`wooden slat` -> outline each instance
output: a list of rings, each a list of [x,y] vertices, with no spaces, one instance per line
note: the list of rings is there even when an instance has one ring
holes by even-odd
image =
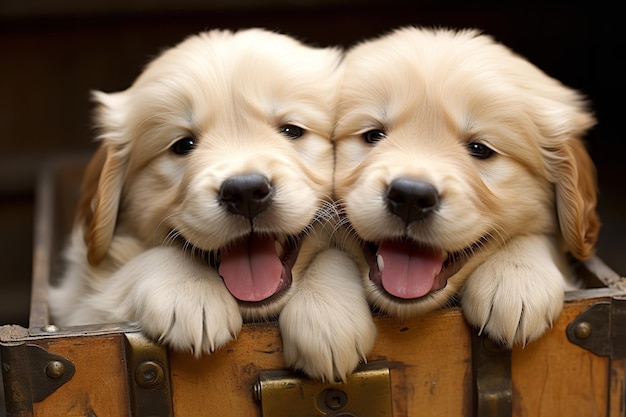
[[[257,380],[258,371],[284,368],[282,357],[282,344],[276,323],[246,325],[236,342],[210,355],[205,355],[197,359],[193,355],[171,352],[170,359],[174,415],[179,416],[207,415],[224,416],[241,416],[252,417],[260,414],[259,408],[253,397],[253,386]]]
[[[394,416],[469,416],[472,412],[472,387],[470,337],[469,329],[459,309],[448,309],[401,323],[392,319],[377,319],[379,334],[370,359],[386,358],[391,364],[392,393]]]
[[[369,360],[386,359],[390,367],[394,416],[472,416],[474,412],[472,385],[470,329],[458,309],[449,309],[403,322],[387,318],[376,318],[379,335]],[[624,417],[624,361],[600,357],[568,342],[565,331],[567,325],[583,310],[593,303],[606,299],[583,299],[569,302],[552,330],[539,340],[523,348],[514,348],[512,369],[513,395],[513,417],[591,416]],[[260,416],[260,409],[254,398],[253,389],[260,371],[285,368],[282,356],[282,345],[277,323],[246,324],[237,341],[213,354],[196,358],[190,354],[170,352],[170,360],[174,416],[184,417],[207,413],[220,416]],[[42,402],[34,404],[34,416],[129,416],[129,399],[123,334],[100,334],[87,336],[46,337],[30,341],[52,352],[69,358],[77,366],[74,377]]]
[[[71,380],[66,383],[42,402],[34,403],[34,417],[86,417],[103,416],[130,417],[127,376],[123,338],[123,334],[110,334],[106,335],[77,337],[65,337],[41,339],[38,344],[53,353],[64,356],[72,361],[77,369]]]
[[[423,415],[426,409],[431,416],[455,416],[470,415],[471,405],[471,373],[468,329],[459,311],[448,310],[402,323],[388,318],[377,319],[379,336],[369,360],[386,359],[390,365],[394,416],[410,416]],[[260,409],[253,396],[253,388],[260,370],[284,369],[281,341],[276,324],[254,324],[245,326],[237,342],[211,355],[207,355],[197,359],[190,354],[170,353],[172,375],[174,416],[192,416],[203,410],[221,416],[260,416]]]
[[[626,416],[626,407],[625,403],[626,399],[626,359],[616,359],[611,361],[609,372],[610,372],[610,379],[608,417],[622,417]]]
[[[512,367],[513,391],[513,416],[518,417],[552,417],[556,416],[583,417],[606,416],[608,403],[608,358],[598,356],[571,343],[567,339],[565,331],[567,326],[581,311],[598,300],[579,300],[566,303],[564,310],[551,331],[539,340],[523,348],[514,348]]]
[[[379,336],[369,360],[386,359],[390,365],[394,416],[417,416],[426,413],[430,416],[472,416],[473,412],[470,340],[470,330],[459,310],[451,309],[401,323],[387,318],[377,318]],[[551,331],[541,339],[523,348],[514,348],[512,369],[513,387],[513,415],[517,417],[551,417],[555,416],[586,417],[607,415],[609,384],[609,361],[570,343],[565,336],[565,328],[585,307],[599,300],[579,300],[568,303]],[[197,359],[187,354],[172,354],[171,360],[175,415],[186,416],[201,410],[210,410],[219,415],[236,415],[259,416],[259,408],[253,398],[252,387],[256,383],[258,371],[283,368],[280,338],[275,324],[247,325],[237,342],[213,355]],[[623,403],[612,403],[612,409],[621,410]],[[624,372],[618,365],[613,372]],[[613,383],[618,391],[620,379]],[[610,417],[623,415],[615,411]]]

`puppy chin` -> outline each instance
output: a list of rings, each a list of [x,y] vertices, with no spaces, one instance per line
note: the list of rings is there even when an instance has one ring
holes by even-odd
[[[279,314],[287,303],[291,297],[293,290],[291,284],[289,286],[265,300],[257,302],[246,302],[238,301],[239,310],[245,322],[255,322],[273,320],[277,319]]]
[[[374,309],[376,313],[393,317],[400,320],[404,320],[419,316],[446,307],[451,307],[457,305],[457,301],[455,297],[465,281],[468,274],[464,273],[460,273],[446,281],[446,286],[440,289],[429,293],[422,297],[414,299],[402,299],[392,296],[379,285],[370,280],[365,281],[365,286],[367,297]]]

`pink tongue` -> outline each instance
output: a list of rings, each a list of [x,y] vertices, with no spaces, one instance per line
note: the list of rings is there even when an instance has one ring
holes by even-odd
[[[232,295],[242,301],[249,301],[254,302],[261,301],[273,295],[277,290],[280,284],[283,267],[281,261],[276,253],[274,238],[253,235],[246,240],[242,240],[234,246],[222,251],[219,269],[219,273],[222,277],[226,286]]]
[[[398,298],[409,299],[421,297],[430,292],[433,287],[435,278],[442,268],[443,260],[440,252],[431,249],[418,246],[406,241],[385,241],[380,244],[377,255],[382,256],[384,265],[382,273],[382,285],[388,293]]]

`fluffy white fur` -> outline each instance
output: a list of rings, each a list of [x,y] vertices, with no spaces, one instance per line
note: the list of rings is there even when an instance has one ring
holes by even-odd
[[[372,347],[375,331],[360,280],[336,282],[318,257],[319,244],[309,240],[311,224],[324,219],[324,210],[331,210],[333,148],[330,140],[342,51],[335,48],[312,48],[284,35],[258,29],[235,31],[212,31],[193,36],[155,58],[129,89],[113,94],[95,93],[100,147],[87,168],[75,226],[67,250],[68,268],[59,286],[50,288],[50,308],[54,323],[63,326],[109,322],[137,322],[146,334],[177,349],[199,354],[216,350],[236,337],[244,320],[272,319],[286,306],[280,320],[287,363],[321,379],[345,378]],[[254,235],[255,239],[243,253],[253,252],[259,239],[270,238],[273,257],[282,256],[282,264],[292,264],[296,253],[286,254],[290,241],[304,241],[292,272],[292,282],[283,277],[272,292],[258,295],[234,279],[228,287],[216,267],[224,265],[224,252],[232,251]],[[332,249],[319,256],[332,259]]]
[[[423,29],[406,26],[376,39],[360,43],[347,52],[334,137],[336,149],[335,193],[349,224],[347,234],[360,236],[343,244],[359,263],[360,274],[371,303],[382,311],[402,319],[446,306],[460,298],[466,319],[493,338],[509,346],[538,338],[549,328],[562,309],[564,291],[577,285],[566,262],[566,251],[582,260],[592,256],[600,224],[595,213],[596,197],[595,170],[580,138],[596,123],[579,92],[569,89],[490,37],[473,30]],[[420,283],[376,278],[377,269],[391,270],[395,256],[410,244],[413,249],[412,261],[433,273]],[[416,259],[426,248],[431,259],[424,262]],[[432,267],[437,257],[445,263]]]

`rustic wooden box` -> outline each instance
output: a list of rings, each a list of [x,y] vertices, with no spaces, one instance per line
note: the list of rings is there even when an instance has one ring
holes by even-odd
[[[277,323],[246,324],[238,340],[216,353],[196,359],[192,355],[171,352],[145,339],[136,329],[123,324],[60,329],[49,324],[46,297],[46,284],[59,273],[59,253],[69,227],[85,158],[71,158],[53,162],[44,169],[38,193],[30,327],[0,326],[0,355],[7,416],[265,416],[342,416],[439,416],[626,417],[625,395],[626,323],[626,281],[596,258],[576,267],[589,284],[589,289],[568,293],[565,309],[551,331],[538,341],[509,352],[476,335],[457,308],[448,309],[406,322],[385,318],[376,318],[379,335],[368,362],[345,384],[320,384],[285,369]]]

